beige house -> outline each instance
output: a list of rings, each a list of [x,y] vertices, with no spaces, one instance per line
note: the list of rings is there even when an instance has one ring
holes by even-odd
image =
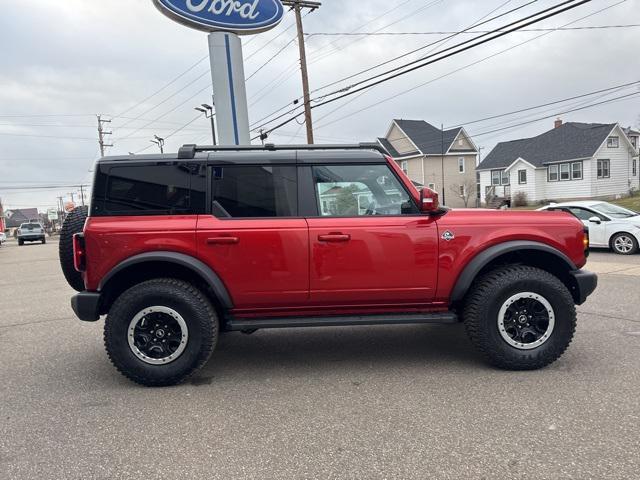
[[[441,202],[450,207],[476,207],[477,185],[476,170],[478,149],[462,127],[443,131],[422,120],[396,120],[392,122],[385,137],[377,139],[413,182],[432,188],[439,192]]]

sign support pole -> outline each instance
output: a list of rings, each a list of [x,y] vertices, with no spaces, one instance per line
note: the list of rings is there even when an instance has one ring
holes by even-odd
[[[213,32],[208,36],[213,86],[213,92],[215,100],[216,116],[218,127],[218,137],[220,145],[247,145],[251,143],[250,138],[248,110],[241,38],[234,33],[222,32]]]

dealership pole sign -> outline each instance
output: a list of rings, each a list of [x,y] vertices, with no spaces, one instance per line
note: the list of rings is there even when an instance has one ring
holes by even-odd
[[[284,9],[281,0],[153,0],[159,10],[170,18],[189,27],[209,32],[222,31],[231,32],[241,35],[260,33],[270,29],[279,24],[284,14]]]
[[[218,138],[220,145],[243,145],[250,144],[250,134],[242,46],[239,36],[261,33],[278,25],[284,16],[284,7],[280,0],[152,0],[157,9],[171,19],[183,25],[209,33],[209,45],[214,103],[215,103]]]

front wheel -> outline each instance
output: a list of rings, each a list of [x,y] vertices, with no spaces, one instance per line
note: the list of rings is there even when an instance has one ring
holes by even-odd
[[[117,369],[130,380],[145,386],[167,386],[181,383],[205,364],[214,350],[218,335],[218,320],[212,305],[202,292],[187,282],[173,279],[157,279],[144,282],[125,291],[113,304],[105,322],[104,340],[108,355]]]
[[[633,235],[626,233],[618,233],[612,237],[611,242],[611,246],[614,252],[614,253],[622,255],[630,255],[635,254],[638,250],[638,243],[636,239]]]
[[[508,370],[530,370],[542,368],[556,361],[564,352],[572,340],[576,325],[576,313],[573,299],[567,288],[558,278],[543,270],[532,267],[513,265],[499,268],[488,273],[481,278],[467,297],[464,312],[464,322],[471,341],[492,365]]]

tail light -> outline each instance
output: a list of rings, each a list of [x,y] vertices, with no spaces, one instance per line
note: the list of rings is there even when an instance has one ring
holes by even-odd
[[[74,264],[75,269],[79,272],[84,272],[86,269],[86,258],[85,239],[83,233],[78,233],[73,236],[73,242]]]

